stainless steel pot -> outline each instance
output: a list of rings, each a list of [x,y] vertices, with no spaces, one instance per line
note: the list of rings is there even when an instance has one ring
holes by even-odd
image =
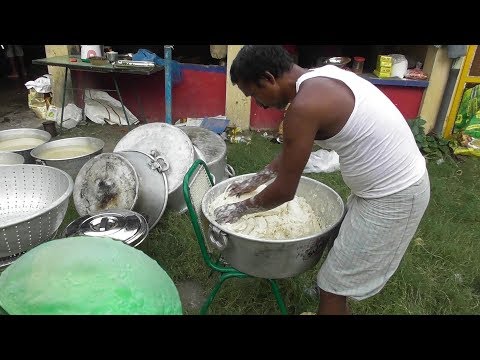
[[[224,140],[217,134],[211,130],[195,126],[183,126],[179,128],[188,135],[194,146],[196,154],[196,159],[201,159],[205,161],[209,169],[210,173],[214,176],[216,183],[218,183],[230,177],[235,176],[235,172],[232,166],[227,164],[227,147]]]
[[[23,164],[24,160],[23,156],[17,153],[11,152],[6,152],[0,151],[0,165],[8,165]]]
[[[38,146],[30,152],[31,157],[34,158],[37,164],[47,165],[58,168],[66,172],[75,180],[78,173],[85,163],[90,159],[101,153],[102,153],[105,143],[100,139],[92,137],[74,137],[51,141]],[[68,150],[68,147],[77,147],[77,146],[90,148],[91,150],[86,154],[78,156],[71,156],[65,155],[65,157],[60,159],[53,159],[48,157],[46,151],[55,149],[64,148]]]
[[[302,176],[297,189],[296,195],[304,197],[319,218],[329,225],[320,232],[306,237],[288,240],[265,240],[233,233],[218,224],[208,210],[209,204],[223,192],[228,185],[235,181],[245,179],[255,174],[247,174],[228,179],[214,186],[208,190],[202,201],[202,211],[209,222],[208,237],[210,242],[221,251],[223,258],[236,269],[250,275],[262,278],[274,279],[287,278],[303,273],[317,264],[327,244],[336,237],[345,212],[345,207],[342,199],[333,189],[318,181]]]
[[[114,153],[126,151],[140,151],[144,153],[151,154],[152,151],[160,156],[168,166],[165,172],[168,184],[168,199],[167,206],[174,211],[181,212],[184,206],[183,197],[183,178],[193,163],[195,157],[193,145],[187,135],[175,126],[164,123],[149,123],[138,127],[132,130],[123,137],[115,146]]]
[[[79,216],[91,215],[111,209],[125,209],[137,212],[144,216],[148,223],[148,227],[152,229],[159,221],[165,210],[168,197],[168,187],[165,172],[168,167],[161,157],[134,151],[127,151],[115,153],[102,153],[86,162],[78,174],[75,183],[73,194],[74,203]]]
[[[38,129],[30,128],[18,128],[16,129],[11,129],[0,131],[0,148],[3,141],[24,138],[33,138],[41,140],[43,144],[51,140],[51,134],[46,131]],[[18,150],[14,150],[0,149],[0,150],[5,151],[10,151],[18,154],[23,156],[25,164],[35,164],[35,160],[30,154],[31,151],[39,145],[35,146],[27,146]]]
[[[235,175],[235,171],[233,167],[227,163],[227,148],[224,140],[217,134],[210,130],[195,126],[180,126],[179,128],[187,135],[193,144],[195,157],[194,160],[201,159],[206,163],[213,178],[215,184]],[[169,204],[172,209],[179,213],[183,213],[187,211],[187,206],[185,202],[182,187],[180,187],[180,191],[176,191],[169,195]]]

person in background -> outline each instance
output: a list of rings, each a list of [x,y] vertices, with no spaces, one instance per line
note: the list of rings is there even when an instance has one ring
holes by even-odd
[[[338,152],[342,177],[352,193],[347,201],[347,212],[331,248],[317,275],[319,298],[318,314],[350,314],[347,298],[360,301],[371,297],[380,292],[397,269],[420,223],[430,199],[430,183],[425,160],[403,115],[387,96],[373,84],[352,72],[330,65],[308,70],[295,64],[284,47],[277,45],[245,45],[232,62],[230,73],[231,81],[247,96],[251,96],[263,108],[273,107],[283,110],[290,104],[285,113],[282,150],[272,162],[254,176],[242,182],[235,182],[230,189],[230,194],[239,196],[254,190],[260,185],[273,180],[265,189],[251,198],[215,209],[215,217],[218,223],[234,223],[243,215],[269,210],[293,199],[305,166],[310,156],[315,140],[324,148]]]
[[[26,77],[27,73],[24,62],[24,54],[23,49],[21,45],[7,45],[6,54],[9,61],[10,67],[10,73],[7,77],[12,79],[19,78],[20,74],[24,77]],[[15,58],[19,59],[18,60],[18,64],[19,68],[17,68],[17,64]]]

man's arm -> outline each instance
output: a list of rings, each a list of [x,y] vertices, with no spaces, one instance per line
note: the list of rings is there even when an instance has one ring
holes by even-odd
[[[289,107],[284,123],[284,138],[282,151],[279,155],[269,166],[272,172],[276,170],[276,176],[274,181],[270,184],[261,192],[255,196],[244,201],[222,207],[215,210],[215,216],[218,222],[230,222],[234,221],[245,214],[268,210],[276,207],[294,198],[299,181],[312,150],[314,140],[316,135],[319,115],[315,107],[301,101]]]
[[[253,191],[261,185],[267,182],[276,177],[278,172],[280,160],[281,152],[275,159],[264,168],[253,176],[246,180],[233,183],[229,190],[229,195],[234,195],[239,196],[246,193]]]
[[[242,215],[271,209],[293,199],[302,174],[311,152],[318,129],[325,136],[333,136],[341,130],[354,108],[354,96],[348,88],[337,80],[316,78],[305,82],[300,88],[299,92],[289,107],[284,120],[284,137],[283,148],[276,162],[272,166],[277,168],[277,175],[274,181],[261,192],[252,198],[233,204],[220,207],[215,210],[215,218],[219,223],[234,222]]]
[[[265,211],[273,208],[293,199],[305,166],[310,156],[317,131],[317,124],[314,111],[303,104],[296,104],[286,116],[284,124],[284,131],[283,148],[274,165],[277,167],[277,175],[275,180],[260,193],[246,201],[249,208],[256,211]]]

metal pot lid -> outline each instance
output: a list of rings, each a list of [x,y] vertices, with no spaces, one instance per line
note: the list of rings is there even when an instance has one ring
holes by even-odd
[[[117,154],[111,153],[102,153],[86,162],[79,172],[75,180],[73,196],[75,207],[80,216],[90,215],[99,211],[116,208],[125,209],[133,209],[138,196],[139,179],[133,166],[123,157]]]
[[[106,211],[102,211],[91,215],[87,215],[79,218],[69,224],[64,231],[63,237],[80,236],[98,236],[107,237],[121,241],[131,246],[136,247],[147,237],[149,228],[146,219],[140,214],[131,210],[121,209],[111,209]]]
[[[181,126],[180,129],[187,134],[194,146],[196,146],[203,156],[207,164],[210,165],[215,162],[224,158],[226,155],[227,148],[225,142],[219,135],[212,131],[201,127],[193,126]]]
[[[169,194],[173,193],[183,182],[184,177],[194,161],[194,150],[192,142],[186,134],[175,126],[164,123],[150,123],[138,127],[132,130],[128,133],[119,141],[114,149],[114,152],[127,151],[132,150],[141,152],[152,155],[152,151],[156,152],[159,156],[163,158],[168,165],[168,169],[165,172],[168,182]]]

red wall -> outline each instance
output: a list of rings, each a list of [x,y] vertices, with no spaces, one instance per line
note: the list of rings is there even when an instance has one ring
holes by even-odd
[[[407,120],[411,120],[417,117],[419,113],[421,103],[423,94],[425,88],[421,87],[412,87],[394,86],[376,85],[397,107]]]
[[[183,77],[182,81],[172,86],[172,116],[173,122],[181,118],[224,115],[226,96],[225,87],[226,81],[225,68],[217,66],[192,65],[188,64],[182,66]],[[125,105],[142,123],[146,116],[147,122],[163,122],[165,118],[165,101],[164,97],[165,91],[164,70],[151,75],[117,74],[118,85]],[[115,89],[111,74],[95,73],[79,71],[72,71],[72,78],[76,87],[90,87],[104,89]],[[80,93],[78,93],[76,98],[78,106],[83,106]],[[118,99],[117,93],[108,91],[111,96]],[[142,104],[144,109],[139,105],[138,100]]]
[[[283,120],[283,116],[284,112],[276,109],[265,109],[261,107],[252,99],[251,102],[251,118],[250,125],[252,129],[278,129],[279,124]]]
[[[210,66],[187,64],[182,64],[183,80],[172,87],[172,116],[173,122],[181,118],[225,115],[226,90],[225,92],[226,80],[225,68],[218,66]],[[117,78],[124,103],[129,110],[143,123],[146,117],[147,122],[163,122],[165,118],[164,83],[164,71],[149,75],[117,74]],[[412,119],[418,116],[424,88],[420,87],[381,85],[375,85],[389,97],[407,119]],[[283,111],[272,109],[262,109],[252,98],[251,105],[251,129],[277,129],[283,118]],[[105,89],[115,89],[111,74],[107,74],[78,71],[72,71],[72,77],[75,87],[89,87]],[[83,106],[79,92],[76,97],[78,106]],[[114,91],[108,93],[113,97],[119,99]]]

